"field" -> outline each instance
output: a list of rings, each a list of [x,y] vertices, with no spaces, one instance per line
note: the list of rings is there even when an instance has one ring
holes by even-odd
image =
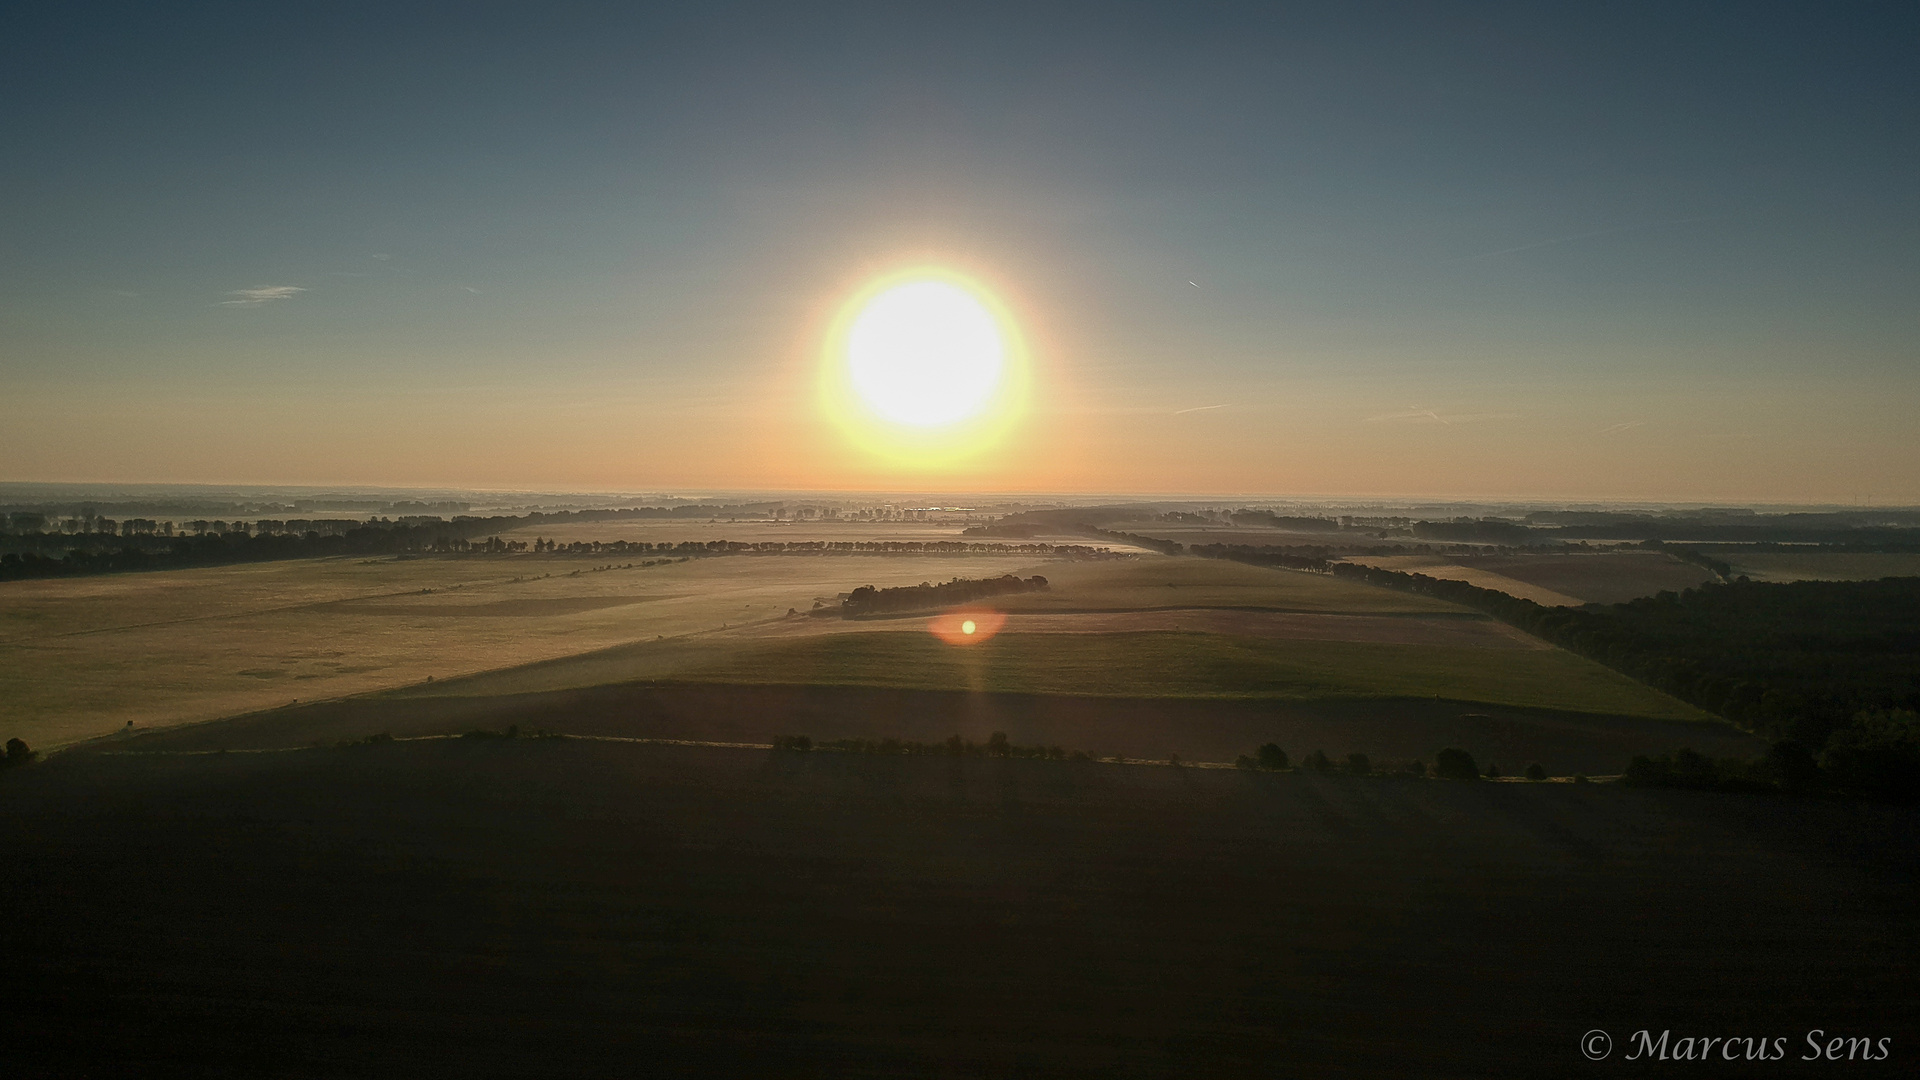
[[[1614,673],[1463,607],[1316,574],[1152,555],[1097,563],[1003,557],[729,557],[630,567],[565,555],[287,563],[10,585],[5,610],[9,721],[87,736],[141,722],[0,775],[0,939],[9,1075],[962,1076],[1585,1075],[1584,1031],[1800,1035],[1811,1028],[1912,1042],[1920,813],[1833,801],[1630,790],[1616,785],[1262,774],[1226,766],[1264,742],[1395,766],[1458,746],[1510,776],[1535,761],[1557,778],[1618,773],[1632,756],[1691,747],[1713,757],[1754,758],[1765,743]],[[979,636],[956,646],[929,632],[935,612],[853,620],[805,613],[851,588],[1010,573],[1047,575],[1051,587],[978,605]],[[1075,762],[771,751],[775,737],[985,741],[991,733],[1092,754]]]
[[[46,747],[113,732],[130,720],[143,727],[201,720],[288,703],[364,692],[565,656],[637,640],[680,638],[780,616],[861,584],[898,585],[957,576],[991,576],[1019,568],[1034,573],[1032,557],[962,556],[713,558],[644,567],[644,559],[530,556],[296,560],[201,569],[3,583],[0,594],[0,732]]]
[[[1054,584],[1047,592],[1016,594],[993,606],[1013,612],[999,636],[965,648],[945,645],[928,632],[927,616],[866,620],[784,618],[717,632],[692,640],[646,641],[404,691],[408,696],[496,696],[651,680],[747,685],[791,684],[1139,698],[1259,698],[1294,701],[1417,698],[1668,720],[1706,720],[1699,711],[1456,605],[1330,578],[1213,560],[1145,557],[1111,563],[1057,563],[1042,567]]]
[[[782,542],[793,543],[834,542],[969,542],[1011,544],[1032,543],[1071,544],[1104,547],[1117,552],[1139,552],[1144,550],[1125,543],[1070,533],[1043,533],[1030,538],[964,536],[964,522],[773,521],[761,519],[740,521],[693,519],[634,519],[610,521],[551,523],[513,529],[499,535],[506,539],[531,541],[539,537],[567,544],[577,542],[643,542],[653,544],[720,540],[742,543]]]
[[[1426,697],[1652,717],[1698,716],[1693,711],[1463,608],[1319,575],[1154,555],[1094,564],[1007,556],[785,556],[712,558],[662,564],[557,555],[311,560],[5,584],[0,617],[0,721],[9,736],[48,748],[117,731],[130,721],[142,729],[348,695],[415,687],[433,693],[499,693],[659,678],[756,682],[784,681],[1124,696]],[[1049,575],[1050,590],[1004,597],[1012,621],[1002,639],[962,655],[932,644],[922,619],[851,621],[793,616],[863,583],[884,586],[1008,573]]]
[[[1367,780],[1103,764],[872,757],[576,742],[449,741],[261,754],[126,757],[76,751],[0,781],[0,896],[7,910],[4,1026],[10,1075],[859,1076],[1611,1076],[1634,1031],[1782,1037],[1797,1057],[1806,1031],[1891,1038],[1892,1062],[1846,1064],[1848,1075],[1896,1075],[1916,1034],[1914,811],[1587,786]],[[1583,1032],[1611,1031],[1614,1059],[1590,1067],[1579,1050]]]
[[[1618,551],[1574,554],[1455,556],[1356,556],[1344,561],[1397,571],[1464,582],[1549,606],[1577,606],[1587,603],[1617,603],[1665,591],[1679,591],[1715,580],[1709,571],[1660,552]]]
[[[1875,580],[1887,577],[1920,577],[1920,553],[1874,553],[1759,551],[1744,552],[1715,549],[1715,557],[1725,559],[1733,568],[1735,575],[1747,575],[1754,580],[1779,582],[1803,580]]]

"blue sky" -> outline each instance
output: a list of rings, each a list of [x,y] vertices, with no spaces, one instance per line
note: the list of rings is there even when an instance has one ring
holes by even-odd
[[[1041,391],[1025,437],[942,482],[979,489],[1920,502],[1911,417],[1920,400],[1919,15],[1911,5],[1106,5],[610,6],[49,7],[0,15],[0,367],[11,390],[0,410],[7,479],[448,484],[592,488],[901,486],[834,443],[806,392],[823,325],[839,300],[902,261],[934,260],[980,276],[1005,300],[1032,338]]]

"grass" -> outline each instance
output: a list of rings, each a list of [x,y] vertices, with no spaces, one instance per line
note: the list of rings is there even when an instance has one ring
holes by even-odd
[[[1509,650],[1318,641],[1267,641],[1201,633],[1132,632],[1088,635],[1006,633],[980,645],[954,649],[920,633],[840,635],[737,649],[692,663],[674,677],[688,681],[753,684],[807,684],[1123,697],[1266,698],[1286,700],[1409,697],[1677,720],[1708,719],[1701,711],[1561,650]]]

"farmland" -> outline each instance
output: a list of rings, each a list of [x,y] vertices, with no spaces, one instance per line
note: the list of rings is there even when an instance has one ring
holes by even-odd
[[[1715,557],[1729,561],[1735,574],[1748,576],[1757,581],[1781,582],[1803,580],[1873,580],[1889,577],[1920,577],[1920,553],[1874,553],[1819,551],[1750,550],[1714,548]]]
[[[1714,581],[1713,573],[1660,552],[1632,551],[1608,551],[1587,553],[1456,556],[1422,555],[1384,556],[1355,556],[1347,561],[1375,567],[1467,582],[1478,587],[1493,589],[1546,606],[1576,606],[1586,603],[1617,603],[1665,591],[1677,591]]]
[[[919,759],[573,742],[452,740],[268,754],[125,756],[72,752],[0,784],[1,885],[9,901],[9,1063],[25,1075],[190,1071],[197,1075],[776,1075],[1584,1075],[1578,1040],[1586,1030],[1784,1034],[1794,1046],[1810,1027],[1912,1045],[1913,811],[1585,786],[1374,780],[1053,762]]]
[[[775,617],[847,590],[850,577],[897,585],[938,577],[995,575],[1032,561],[1004,556],[705,559],[659,564],[532,555],[495,558],[341,559],[295,560],[198,569],[0,584],[0,725],[9,735],[46,747],[112,732],[131,720],[141,727],[207,719],[302,700],[358,693],[576,654],[630,641],[679,638]]]

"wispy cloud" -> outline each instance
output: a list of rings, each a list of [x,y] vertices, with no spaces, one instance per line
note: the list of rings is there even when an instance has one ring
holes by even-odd
[[[1618,423],[1599,430],[1596,435],[1603,436],[1617,434],[1646,425],[1644,421],[1635,420]]]
[[[1431,408],[1411,407],[1397,412],[1377,415],[1364,418],[1363,422],[1370,423],[1396,422],[1422,424],[1435,424],[1449,426],[1496,420],[1518,418],[1518,413],[1481,413],[1441,414]]]
[[[1228,403],[1188,408],[1176,410],[1171,415],[1179,415],[1196,412],[1215,410],[1229,407]]]
[[[228,295],[234,299],[219,301],[217,306],[250,307],[258,307],[272,302],[289,299],[308,290],[298,286],[265,286],[231,291]]]

